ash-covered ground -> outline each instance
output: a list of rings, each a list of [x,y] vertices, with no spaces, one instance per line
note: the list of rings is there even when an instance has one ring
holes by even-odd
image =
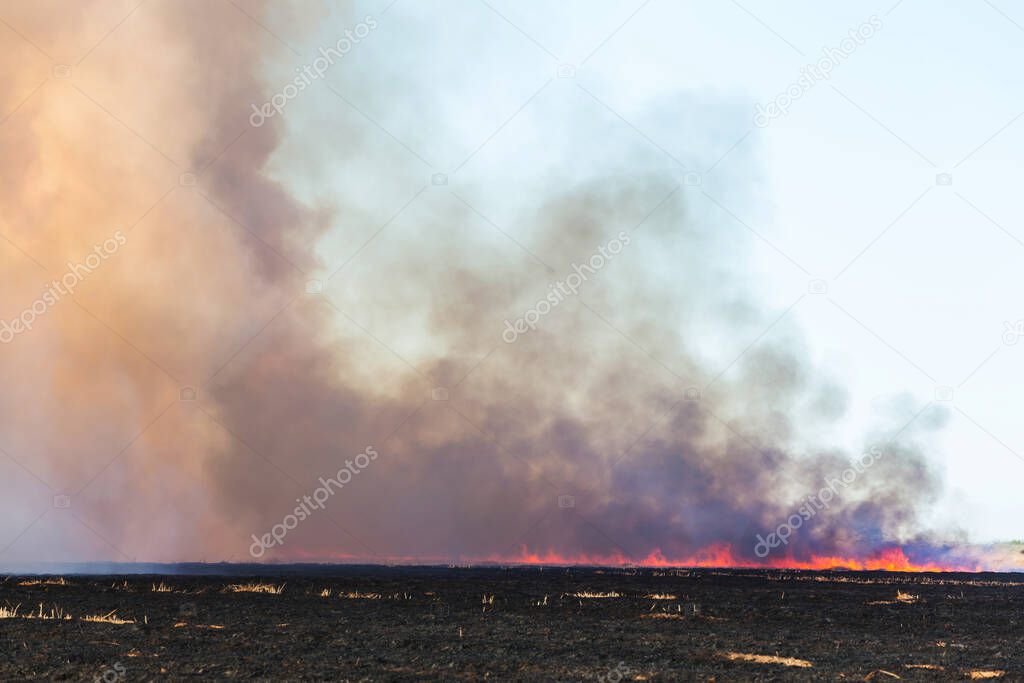
[[[904,574],[887,572],[518,568],[325,567],[321,566],[257,567],[194,565],[172,569],[192,574],[5,576],[0,587],[0,680],[124,681],[240,678],[262,680],[592,680],[849,680],[1021,679],[1024,675],[1024,576],[997,574]]]

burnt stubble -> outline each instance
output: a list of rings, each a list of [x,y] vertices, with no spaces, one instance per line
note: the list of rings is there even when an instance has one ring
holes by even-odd
[[[1024,581],[1007,574],[909,574],[884,572],[557,568],[484,568],[191,565],[173,567],[180,574],[85,575],[63,572],[63,582],[52,576],[7,576],[0,584],[0,607],[18,608],[16,616],[0,619],[0,680],[97,680],[112,681],[241,678],[263,680],[651,680],[895,680],[890,673],[907,680],[1019,677],[1024,671],[1024,640],[1019,622],[1024,606]]]

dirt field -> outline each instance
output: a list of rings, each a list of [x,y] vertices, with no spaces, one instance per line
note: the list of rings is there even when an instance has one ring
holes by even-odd
[[[694,570],[351,568],[305,566],[276,568],[273,575],[254,576],[251,569],[232,568],[250,575],[5,577],[0,583],[0,628],[0,680],[85,680],[122,681],[239,678],[266,680],[625,680],[906,680],[1024,678],[1024,576],[987,574],[921,574]]]

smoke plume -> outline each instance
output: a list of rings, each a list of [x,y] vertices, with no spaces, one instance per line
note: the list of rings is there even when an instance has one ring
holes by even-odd
[[[749,269],[751,236],[729,212],[757,207],[756,145],[738,145],[725,165],[706,172],[746,128],[742,104],[707,93],[679,94],[628,116],[672,132],[668,151],[636,135],[583,79],[510,80],[511,98],[537,97],[515,118],[515,106],[492,118],[478,81],[416,80],[405,67],[446,39],[429,35],[397,56],[388,47],[418,33],[416,12],[376,15],[378,28],[282,111],[255,127],[250,115],[315,59],[325,23],[342,31],[365,20],[363,11],[289,13],[268,3],[79,2],[44,18],[31,2],[4,7],[0,56],[0,249],[2,321],[14,321],[69,270],[95,252],[100,261],[0,350],[0,467],[5,483],[0,562],[63,560],[249,561],[251,546],[369,446],[380,454],[267,552],[262,560],[727,562],[799,564],[818,557],[870,558],[897,545],[922,562],[943,554],[921,520],[942,486],[922,454],[929,433],[942,425],[942,411],[900,403],[857,443],[834,443],[826,437],[845,412],[845,391],[807,359],[797,329],[758,299]],[[882,453],[767,557],[754,546],[873,447]],[[499,134],[442,145],[480,122]],[[120,231],[124,241],[108,254],[101,246]],[[463,106],[472,85],[478,109]]]

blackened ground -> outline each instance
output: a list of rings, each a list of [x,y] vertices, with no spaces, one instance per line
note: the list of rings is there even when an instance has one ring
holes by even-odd
[[[0,680],[80,680],[135,681],[155,679],[366,680],[750,680],[924,680],[996,677],[1013,680],[1024,678],[1024,576],[987,574],[901,574],[891,573],[529,568],[408,568],[303,566],[255,570],[234,576],[65,576],[63,584],[54,577],[12,576],[0,579],[0,607],[18,608],[16,617],[0,618]],[[284,587],[280,594],[231,591],[231,583]],[[84,621],[84,617],[110,615],[131,623]],[[71,619],[38,619],[43,616],[61,613]]]

